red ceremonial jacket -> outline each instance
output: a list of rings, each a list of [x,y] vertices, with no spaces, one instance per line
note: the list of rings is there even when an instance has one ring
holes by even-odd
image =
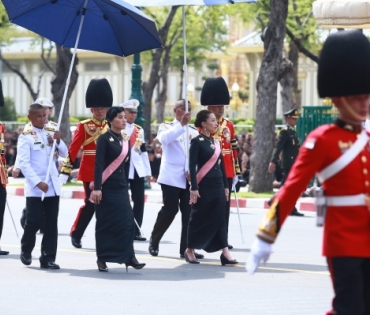
[[[284,221],[291,211],[299,197],[315,174],[319,172],[339,158],[357,139],[361,131],[359,127],[355,127],[339,120],[334,124],[324,125],[311,132],[307,137],[292,168],[284,185],[278,193],[270,209],[261,223],[257,236],[266,241],[273,243]],[[323,255],[327,257],[357,257],[370,258],[370,207],[366,206],[353,205],[351,206],[328,206],[324,228],[323,249]],[[324,192],[326,196],[348,196],[360,194],[370,194],[370,146],[368,142],[359,155],[343,169],[323,183]]]
[[[81,147],[83,148],[83,153],[78,174],[77,179],[86,182],[90,182],[94,180],[94,172],[96,148],[96,141],[100,135],[106,132],[109,128],[106,120],[99,121],[93,117],[92,118],[82,121],[78,124],[73,136],[67,157],[61,170],[61,173],[69,175],[73,168],[73,164]]]
[[[0,121],[0,184],[4,187],[6,187],[6,185],[8,182],[8,178],[6,166],[5,152],[4,143],[5,142],[4,139],[5,130],[4,126]]]
[[[234,126],[232,122],[222,116],[218,122],[218,128],[215,134],[210,134],[221,143],[221,146],[226,176],[228,179],[232,179],[236,174],[240,174],[240,169],[238,161],[237,145],[237,141],[235,135]]]

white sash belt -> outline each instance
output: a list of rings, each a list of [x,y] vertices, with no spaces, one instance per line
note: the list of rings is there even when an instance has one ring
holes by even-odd
[[[368,206],[370,199],[368,195],[364,194],[357,194],[359,195],[341,196],[334,196],[332,197],[328,196],[322,197],[318,197],[316,201],[318,205],[323,205],[340,207],[351,206]]]

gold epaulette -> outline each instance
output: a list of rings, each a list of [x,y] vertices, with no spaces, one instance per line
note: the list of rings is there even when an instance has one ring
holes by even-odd
[[[229,122],[233,122],[227,118],[223,117],[223,119]]]
[[[140,126],[141,125],[136,124],[133,125],[140,130],[141,129],[143,128]]]
[[[47,131],[51,131],[55,132],[57,130],[54,128],[45,126],[44,129]]]
[[[57,126],[58,124],[57,123],[53,121],[49,121],[51,124]]]
[[[85,124],[91,121],[91,118],[87,119],[79,122],[82,124]]]
[[[23,135],[26,135],[32,132],[32,129],[28,129],[28,130],[22,132]]]

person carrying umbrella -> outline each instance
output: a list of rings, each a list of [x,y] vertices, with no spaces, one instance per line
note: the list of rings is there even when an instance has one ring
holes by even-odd
[[[80,207],[79,211],[70,232],[72,246],[78,248],[82,247],[81,239],[85,231],[95,212],[94,204],[89,199],[91,192],[89,185],[94,179],[94,171],[96,148],[96,142],[100,135],[108,131],[109,127],[105,118],[108,108],[112,107],[113,100],[113,96],[110,84],[105,78],[101,79],[92,79],[90,82],[86,92],[86,107],[91,109],[92,117],[83,121],[78,124],[68,151],[68,155],[62,167],[60,177],[62,183],[66,183],[72,171],[74,161],[76,160],[78,153],[81,147],[83,148],[83,153],[78,174],[77,179],[82,181],[84,186],[85,196],[84,205]]]
[[[300,150],[297,158],[282,188],[278,193],[260,225],[247,262],[247,270],[253,273],[261,260],[266,262],[271,252],[271,245],[276,239],[286,218],[304,189],[316,173],[323,187],[323,196],[317,199],[319,217],[324,223],[323,254],[327,259],[335,294],[333,302],[333,311],[326,313],[339,315],[350,314],[362,315],[370,314],[370,148],[370,133],[362,128],[362,124],[368,116],[369,111],[370,79],[370,43],[361,31],[340,31],[329,36],[324,44],[319,60],[318,75],[318,90],[320,98],[330,97],[340,113],[335,123],[320,126],[308,135]]]

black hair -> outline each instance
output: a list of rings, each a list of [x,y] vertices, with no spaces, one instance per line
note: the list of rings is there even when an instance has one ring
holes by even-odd
[[[108,122],[109,127],[111,127],[111,121],[120,113],[124,111],[124,108],[119,106],[114,106],[109,108],[106,114],[106,118]]]
[[[29,107],[29,109],[28,114],[30,115],[36,110],[43,109],[45,108],[41,105],[36,103],[32,104]]]
[[[212,112],[208,110],[202,110],[197,113],[196,118],[194,124],[194,126],[198,128],[202,128],[202,122],[206,122],[209,117],[210,114],[212,114]]]

